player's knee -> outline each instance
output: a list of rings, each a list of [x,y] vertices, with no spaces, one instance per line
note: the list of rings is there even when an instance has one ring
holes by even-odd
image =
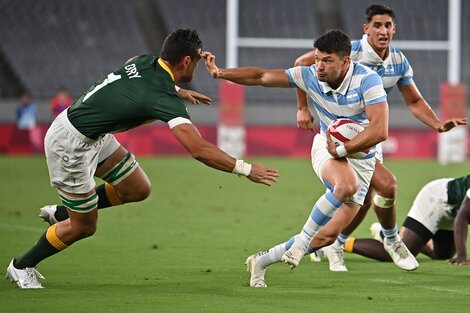
[[[73,236],[75,240],[78,240],[93,236],[96,232],[97,228],[97,221],[88,221],[86,222],[82,222],[79,224],[75,224],[75,226],[72,226],[72,238]]]
[[[358,190],[358,186],[357,182],[353,181],[348,182],[344,181],[346,182],[342,182],[335,185],[333,194],[334,194],[336,198],[343,202],[347,199],[354,195],[357,191]]]
[[[152,187],[150,182],[147,178],[147,180],[143,180],[136,184],[132,186],[128,186],[127,188],[119,188],[117,191],[118,196],[121,201],[125,203],[130,202],[136,202],[144,200],[149,197]]]
[[[319,232],[316,236],[316,240],[318,240],[319,245],[323,247],[324,246],[328,246],[334,243],[339,233],[333,233]]]

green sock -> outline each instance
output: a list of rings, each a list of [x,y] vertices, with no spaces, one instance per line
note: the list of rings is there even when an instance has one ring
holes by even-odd
[[[96,192],[98,196],[98,207],[96,208],[101,209],[106,208],[112,206],[110,202],[106,193],[105,186],[104,184],[103,184],[96,187]],[[57,207],[56,211],[54,215],[57,220],[58,221],[62,221],[68,219],[69,217],[67,210],[64,205],[57,205]]]
[[[34,267],[40,262],[46,258],[55,254],[62,251],[52,246],[46,238],[46,231],[39,239],[37,243],[29,250],[24,254],[14,260],[14,267],[18,269],[23,269],[27,267]]]

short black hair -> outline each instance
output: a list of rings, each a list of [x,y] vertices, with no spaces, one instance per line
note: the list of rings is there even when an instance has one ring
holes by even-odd
[[[166,37],[162,46],[159,57],[168,62],[172,65],[178,64],[184,56],[190,56],[193,60],[199,53],[199,49],[202,49],[202,43],[196,30],[184,29],[177,29]]]
[[[314,42],[314,48],[315,48],[322,52],[330,53],[334,53],[341,57],[348,55],[349,56],[351,52],[351,41],[348,35],[341,30],[337,29],[335,30],[331,30],[325,33],[318,38]]]
[[[393,10],[389,7],[383,4],[373,4],[366,8],[365,14],[366,22],[367,23],[369,23],[375,15],[381,15],[385,14],[389,15],[392,19],[394,22],[395,20],[395,15]]]

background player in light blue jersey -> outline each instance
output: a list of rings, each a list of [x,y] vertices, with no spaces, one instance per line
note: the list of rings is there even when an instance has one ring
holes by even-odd
[[[420,93],[413,80],[413,70],[404,54],[391,44],[395,30],[395,15],[393,10],[382,4],[373,4],[366,9],[366,22],[364,26],[364,35],[362,39],[352,42],[351,59],[372,69],[380,75],[387,93],[396,85],[402,94],[406,104],[411,111],[420,121],[439,132],[446,132],[458,125],[466,124],[466,119],[452,119],[441,122]],[[406,250],[401,249],[400,239],[396,222],[396,214],[395,201],[397,189],[396,177],[383,165],[383,156],[379,144],[376,156],[378,160],[371,183],[371,187],[362,207],[350,225],[343,230],[334,244],[322,250],[328,257],[331,271],[347,271],[344,261],[343,246],[349,236],[363,220],[373,201],[374,208],[387,240],[391,245],[390,253],[395,262],[399,267],[401,257],[406,257]],[[308,107],[307,98],[302,90],[298,89],[298,100],[297,127],[304,129],[313,129],[313,116]],[[311,51],[296,59],[295,66],[309,66],[315,62],[315,56]],[[375,190],[375,197],[372,196]]]
[[[284,70],[268,70],[256,67],[229,69],[219,69],[215,64],[215,57],[209,53],[205,53],[206,66],[214,78],[219,78],[245,85],[258,85],[268,87],[297,87],[307,92],[321,120],[322,133],[316,135],[312,147],[312,165],[317,175],[329,189],[316,202],[307,220],[300,233],[289,240],[266,251],[249,256],[246,262],[247,269],[251,274],[250,287],[266,287],[264,276],[266,267],[282,260],[293,268],[297,266],[304,254],[333,243],[340,232],[354,217],[362,204],[368,189],[375,165],[375,157],[360,159],[349,158],[349,154],[371,148],[388,137],[388,107],[385,93],[380,77],[373,71],[362,65],[352,62],[350,58],[351,44],[349,37],[340,30],[332,30],[319,37],[314,43],[316,63],[313,67],[297,67]],[[339,117],[353,118],[366,128],[358,136],[344,145],[335,146],[326,131],[329,122]],[[327,224],[328,232],[321,236],[317,232]],[[331,220],[334,214],[335,220]]]

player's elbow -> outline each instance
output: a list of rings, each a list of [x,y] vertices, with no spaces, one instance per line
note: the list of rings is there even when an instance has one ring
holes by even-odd
[[[208,159],[208,155],[207,150],[204,146],[200,145],[196,146],[195,146],[190,149],[188,149],[190,153],[193,158],[204,163],[204,161]]]
[[[308,65],[305,57],[303,56],[301,56],[297,58],[294,63],[294,66],[306,66]]]

